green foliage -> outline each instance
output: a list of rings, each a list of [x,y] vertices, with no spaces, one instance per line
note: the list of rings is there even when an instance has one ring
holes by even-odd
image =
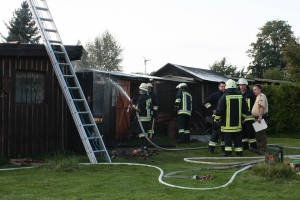
[[[288,39],[293,37],[293,33],[290,25],[286,21],[278,20],[274,20],[272,21],[268,21],[263,27],[259,28],[260,32],[256,35],[258,40],[254,43],[251,43],[251,48],[247,52],[249,57],[253,59],[251,64],[248,69],[254,77],[258,78],[262,78],[265,71],[269,69],[278,68],[282,73],[287,65],[283,60],[283,56],[282,49],[286,47]]]
[[[280,72],[278,68],[274,68],[272,69],[267,69],[263,74],[263,78],[265,79],[280,80],[284,80],[284,74],[281,72]]]
[[[9,163],[9,159],[4,157],[0,157],[0,166],[7,165]]]
[[[39,32],[37,26],[36,28],[35,22],[33,19],[32,14],[26,1],[25,1],[21,3],[21,8],[18,8],[20,9],[14,11],[12,19],[10,20],[8,24],[4,23],[8,30],[8,37],[4,37],[1,33],[1,37],[7,42],[14,41],[20,41],[23,43],[38,43],[41,36],[38,36]]]
[[[107,71],[122,71],[122,66],[120,65],[123,60],[122,54],[123,50],[121,47],[113,37],[108,31],[105,31],[102,35],[95,38],[93,42],[88,42],[85,47],[85,50],[87,54],[81,60],[84,64],[87,63],[87,67],[86,65],[85,68],[89,68]]]
[[[296,171],[292,168],[289,166],[287,166],[282,163],[281,163],[277,165],[269,165],[265,163],[263,163],[261,164],[255,165],[252,170],[252,171],[254,174],[268,179],[268,180],[286,178],[291,178],[296,176]]]
[[[277,134],[281,133],[290,134],[295,134],[300,135],[300,126],[299,128],[300,120],[300,111],[299,113],[300,107],[300,84],[296,83],[291,84],[281,84],[280,86],[270,85],[262,85],[263,93],[267,96],[268,100],[269,108],[268,126],[267,133],[270,134]]]
[[[290,38],[288,45],[284,48],[283,49],[283,59],[286,64],[287,64],[286,69],[287,76],[293,81],[298,82],[300,82],[300,45],[299,38],[292,38],[291,40]]]
[[[220,61],[215,61],[215,63],[213,65],[209,66],[210,70],[217,72],[223,75],[227,75],[235,77],[245,77],[244,69],[240,70],[242,71],[237,71],[237,67],[227,63],[227,61],[225,57]]]
[[[81,167],[79,164],[79,158],[75,156],[67,156],[67,157],[62,154],[57,154],[56,156],[51,159],[51,157],[46,164],[43,164],[38,167],[40,169],[43,171],[54,172],[63,172],[61,171],[68,172],[73,172],[81,169]]]

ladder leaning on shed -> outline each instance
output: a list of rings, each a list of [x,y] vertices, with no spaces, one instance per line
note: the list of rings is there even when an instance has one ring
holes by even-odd
[[[45,0],[27,0],[28,3],[35,20],[38,27],[48,54],[53,66],[56,75],[63,93],[80,136],[87,154],[91,163],[98,163],[96,155],[100,154],[106,161],[111,162],[111,160],[91,112],[82,90],[77,78],[75,72],[59,34],[49,9]]]

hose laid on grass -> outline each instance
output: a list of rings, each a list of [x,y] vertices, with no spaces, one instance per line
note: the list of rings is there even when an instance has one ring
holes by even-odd
[[[137,111],[136,115],[138,119],[139,124],[143,134],[144,134],[147,141],[155,147],[162,150],[169,151],[177,151],[188,150],[192,150],[207,149],[207,147],[201,147],[189,148],[173,149],[169,149],[161,147],[152,142],[148,137],[148,135],[149,134],[145,133],[145,131],[142,125],[139,114],[138,113]]]

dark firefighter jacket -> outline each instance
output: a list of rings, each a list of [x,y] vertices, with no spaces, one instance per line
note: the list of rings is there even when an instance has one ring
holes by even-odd
[[[216,112],[215,121],[220,121],[221,127],[221,131],[224,132],[240,132],[242,129],[242,120],[245,118],[248,111],[248,107],[246,102],[242,95],[238,94],[236,90],[237,89],[226,89],[226,91],[223,96],[219,100]]]
[[[177,111],[177,114],[185,114],[191,116],[192,108],[192,97],[190,93],[185,89],[180,89],[177,93],[175,102],[175,106],[174,106]]]
[[[239,94],[242,94],[242,95],[245,99],[247,103],[248,107],[248,110],[247,115],[245,119],[245,121],[253,120],[255,119],[252,115],[251,113],[252,109],[253,106],[256,100],[256,97],[252,90],[247,86],[247,88],[245,92],[243,93],[240,91],[239,90]]]
[[[158,104],[157,95],[155,93],[151,92],[149,94],[151,98],[152,104],[153,112],[152,116],[155,118],[157,114],[158,108]]]
[[[137,111],[139,111],[140,120],[143,121],[150,121],[151,119],[151,107],[152,107],[151,103],[151,99],[150,95],[146,94],[141,94],[138,100],[137,105]]]
[[[211,107],[212,107],[213,110],[216,110],[219,99],[222,97],[223,93],[220,89],[219,91],[212,94],[207,98],[203,104],[207,109]]]

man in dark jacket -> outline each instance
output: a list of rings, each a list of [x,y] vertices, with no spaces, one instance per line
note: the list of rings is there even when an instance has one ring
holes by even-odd
[[[192,110],[192,97],[190,93],[188,92],[186,83],[181,83],[175,88],[179,89],[176,95],[176,97],[174,109],[177,113],[177,125],[179,134],[179,138],[178,142],[189,142],[190,140],[190,118]]]
[[[255,153],[257,152],[257,146],[256,142],[255,131],[252,124],[253,124],[255,119],[254,116],[252,116],[251,112],[256,99],[256,97],[254,93],[248,86],[248,81],[244,78],[240,78],[237,83],[238,84],[240,89],[239,93],[246,99],[248,107],[248,112],[245,121],[242,125],[242,134],[243,150],[248,150],[249,148],[249,143],[250,145],[250,150]]]
[[[148,85],[148,92],[151,98],[152,104],[152,115],[150,123],[151,126],[149,130],[148,131],[149,136],[150,140],[154,141],[154,127],[155,119],[157,115],[158,107],[158,103],[157,96],[153,91],[153,85],[150,83],[146,84]]]
[[[212,116],[214,117],[216,113],[216,110],[219,99],[223,96],[223,94],[225,91],[225,82],[222,81],[218,83],[218,87],[219,91],[212,94],[207,98],[203,104],[208,110],[208,108],[212,108]],[[213,121],[212,128],[212,133],[211,138],[209,144],[209,148],[208,146],[209,153],[213,153],[216,146],[219,138],[221,139],[221,150],[223,155],[225,152],[225,151],[224,135],[221,135],[220,128],[220,127],[217,123]]]
[[[226,91],[223,96],[219,100],[216,112],[215,121],[221,125],[221,131],[224,135],[225,143],[225,156],[231,156],[233,151],[232,144],[232,140],[234,144],[234,149],[237,156],[243,156],[242,139],[242,123],[246,116],[248,108],[246,101],[241,95],[237,93],[236,88],[236,82],[231,79],[229,79],[226,83],[225,87]]]

